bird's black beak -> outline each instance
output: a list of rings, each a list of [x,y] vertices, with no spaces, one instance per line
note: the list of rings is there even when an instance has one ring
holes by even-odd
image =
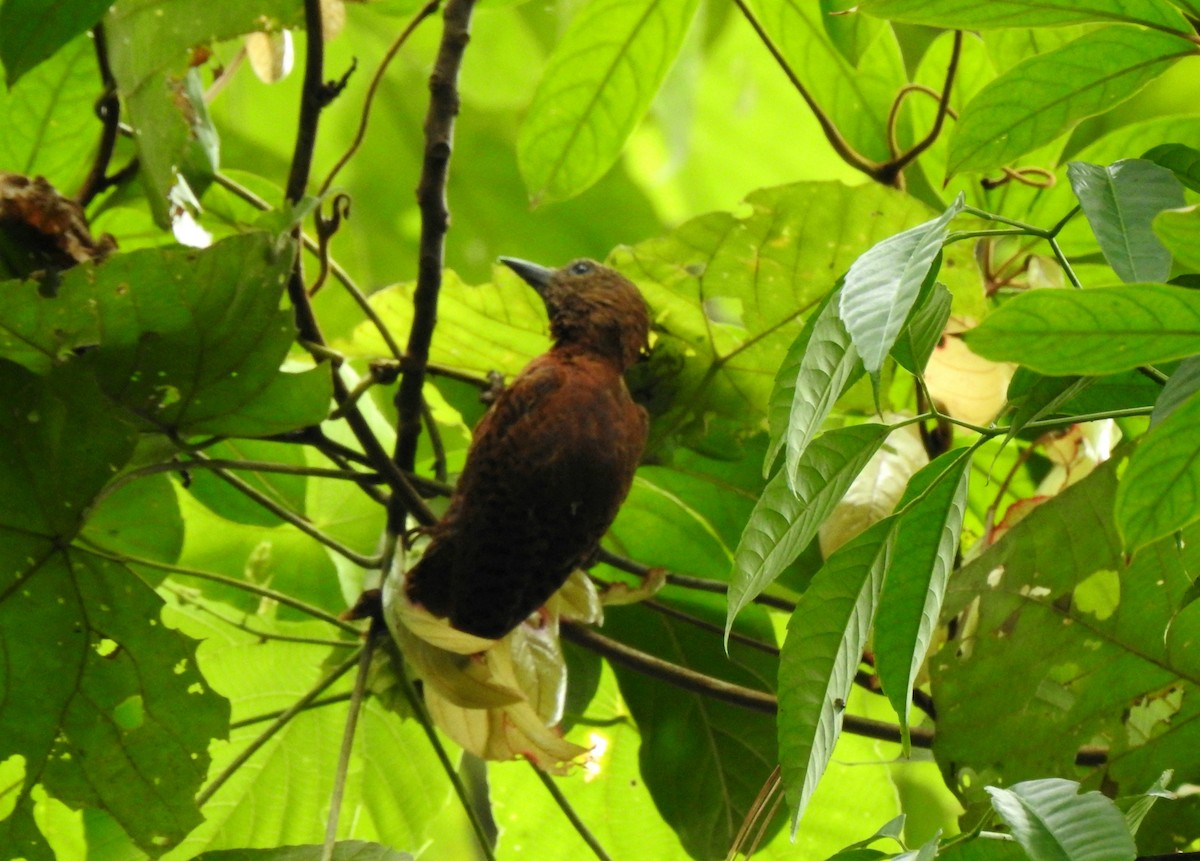
[[[554,270],[526,261],[517,258],[499,257],[500,262],[509,267],[540,294],[544,295],[555,272]]]

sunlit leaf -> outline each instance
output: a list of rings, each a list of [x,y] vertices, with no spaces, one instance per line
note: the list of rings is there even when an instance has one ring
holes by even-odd
[[[613,164],[630,134],[645,113],[675,58],[699,0],[598,0],[582,7],[548,61],[532,105],[519,133],[518,158],[534,204],[574,197],[596,181]]]
[[[234,849],[205,852],[195,856],[194,861],[322,861],[324,847],[319,844],[303,846],[288,846],[266,849]],[[331,861],[414,861],[415,855],[389,848],[376,843],[355,840],[336,842],[330,857]]]
[[[1080,785],[1074,781],[1052,778],[1018,783],[1007,788],[988,787],[993,807],[1010,829],[1013,836],[1034,861],[1101,861],[1132,861],[1137,851],[1120,812],[1112,800],[1097,791],[1079,793]]]
[[[952,135],[947,173],[996,169],[1068,131],[1078,121],[1108,109],[1130,97],[1182,57],[1194,52],[1194,47],[1180,37],[1157,31],[1147,31],[1126,27],[1111,27],[1093,31],[1054,51],[1027,59],[988,85],[966,106]]]
[[[1075,161],[1068,165],[1068,178],[1105,256],[1115,272],[1126,282],[1164,282],[1170,274],[1171,254],[1154,235],[1152,223],[1159,212],[1184,206],[1183,186],[1171,171],[1145,160],[1127,159],[1105,166]]]
[[[740,610],[764,590],[803,550],[816,535],[820,525],[886,437],[887,427],[879,424],[864,424],[830,431],[815,439],[801,458],[794,490],[788,486],[782,471],[770,481],[755,507],[735,554],[734,570],[728,596],[727,632]]]
[[[916,301],[946,237],[949,223],[962,209],[964,201],[961,195],[939,217],[880,242],[858,258],[847,271],[837,310],[862,359],[867,373],[877,374]]]
[[[1181,14],[1163,2],[1132,2],[1125,0],[991,0],[983,4],[970,0],[863,0],[858,6],[863,12],[892,20],[949,28],[978,29],[1015,27],[1022,28],[1043,27],[1087,22],[1140,24],[1186,30],[1186,22]]]
[[[1197,456],[1195,432],[1200,416],[1200,395],[1193,394],[1175,408],[1141,439],[1131,458],[1116,496],[1115,511],[1118,526],[1128,551],[1134,552],[1193,523],[1200,518],[1200,460]]]
[[[1195,272],[1200,271],[1200,225],[1200,209],[1196,206],[1159,212],[1153,220],[1153,232],[1181,268]]]
[[[1200,293],[1182,288],[1156,284],[1136,284],[1088,290],[1037,290],[1015,297],[963,337],[973,352],[990,359],[1015,362],[1049,375],[1108,374],[1200,353]]]
[[[779,675],[779,746],[783,783],[791,814],[792,830],[795,834],[809,801],[832,754],[841,726],[851,685],[866,643],[894,546],[896,522],[890,518],[877,523],[837,551],[816,576],[793,612],[780,658]]]

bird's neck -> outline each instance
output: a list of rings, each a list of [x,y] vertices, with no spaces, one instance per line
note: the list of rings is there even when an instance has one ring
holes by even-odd
[[[619,373],[623,373],[636,362],[645,340],[644,336],[638,342],[636,334],[617,326],[605,327],[590,326],[582,329],[567,328],[563,329],[556,327],[552,334],[554,341],[552,352],[564,358],[573,357],[589,357],[609,364]]]

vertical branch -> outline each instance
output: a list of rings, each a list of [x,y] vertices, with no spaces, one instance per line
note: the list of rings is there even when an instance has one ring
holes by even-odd
[[[436,62],[430,78],[430,102],[424,127],[425,148],[422,172],[416,193],[422,225],[413,321],[406,350],[407,359],[395,401],[398,413],[397,438],[393,461],[402,470],[413,470],[421,424],[422,391],[431,340],[435,324],[444,257],[444,240],[449,224],[446,185],[453,140],[454,122],[459,109],[457,80],[463,54],[469,39],[469,26],[475,0],[450,0],[445,7],[443,35]],[[403,500],[397,500],[390,513],[389,528],[394,532],[403,531]]]
[[[93,43],[104,92],[96,104],[96,112],[103,124],[101,137],[92,167],[76,197],[80,205],[86,207],[92,199],[109,185],[107,170],[113,154],[119,130],[120,102],[116,90],[117,86],[108,60],[106,38],[102,22],[92,28]]]

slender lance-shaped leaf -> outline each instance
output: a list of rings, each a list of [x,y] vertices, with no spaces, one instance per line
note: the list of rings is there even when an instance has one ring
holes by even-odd
[[[891,516],[873,525],[833,554],[811,582],[792,615],[780,657],[778,733],[782,781],[792,815],[792,836],[828,763],[841,730],[845,705],[867,638],[894,547],[896,519]]]
[[[839,303],[839,313],[869,373],[876,375],[894,343],[918,296],[946,236],[949,222],[962,210],[964,197],[960,196],[937,218],[880,242],[857,259],[847,272]]]
[[[1167,381],[1155,403],[1150,419],[1150,424],[1152,428],[1165,419],[1196,392],[1200,389],[1200,356],[1195,356],[1183,361]]]
[[[1095,378],[1074,376],[1045,376],[1025,368],[1018,368],[1009,386],[1007,399],[1014,408],[1005,440],[1011,439],[1028,424],[1050,414],[1071,400],[1094,382]]]
[[[940,283],[935,283],[929,293],[928,297],[912,316],[907,326],[903,328],[892,350],[892,355],[901,366],[913,374],[922,374],[941,338],[952,309],[953,297],[948,288]]]
[[[885,692],[899,716],[906,756],[909,748],[908,714],[912,703],[912,690],[938,621],[948,579],[952,569],[966,509],[971,449],[959,449],[942,455],[913,476],[898,509],[895,552],[882,591],[875,638],[876,667]]]
[[[858,6],[863,12],[890,20],[955,29],[1025,28],[1098,22],[1111,23],[1127,23],[1170,28],[1187,33],[1187,24],[1182,15],[1163,0],[1034,0],[989,0],[983,3],[976,0],[864,0]]]
[[[1184,358],[1200,352],[1200,292],[1162,284],[1136,284],[1086,290],[1037,290],[1015,297],[963,337],[972,351],[991,360],[1017,362],[1047,375],[1098,375],[1118,373],[1144,365]]]
[[[1072,188],[1109,264],[1123,281],[1165,281],[1171,272],[1171,254],[1155,236],[1152,225],[1156,215],[1164,210],[1181,207],[1185,204],[1183,186],[1172,171],[1146,160],[1126,159],[1107,166],[1071,161],[1067,171]]]
[[[799,337],[793,342],[777,375],[769,406],[769,418],[772,430],[772,441],[764,465],[764,475],[768,474],[781,448],[786,445],[788,485],[794,489],[800,458],[837,400],[863,371],[858,355],[837,313],[836,288],[809,319]]]
[[[1017,783],[1006,789],[990,786],[986,787],[995,810],[1010,828],[1013,836],[1033,861],[1132,861],[1138,853],[1120,811],[1113,801],[1096,790],[1080,794],[1078,782],[1053,778]]]
[[[595,0],[580,10],[550,57],[518,138],[518,159],[534,205],[570,198],[584,191],[607,171],[649,106],[679,50],[699,0]]]
[[[1081,120],[1111,108],[1129,98],[1181,58],[1195,52],[1195,46],[1177,35],[1118,26],[1093,31],[1054,51],[1029,58],[985,86],[962,112],[950,143],[947,174],[995,169],[1055,139]]]
[[[1200,519],[1200,449],[1196,444],[1196,429],[1200,424],[1200,395],[1194,394],[1177,407],[1142,439],[1133,454],[1117,491],[1114,508],[1117,525],[1127,552],[1133,552]]]
[[[1156,146],[1144,153],[1142,158],[1153,162],[1173,171],[1183,184],[1194,191],[1200,191],[1200,151],[1186,145],[1177,143],[1169,143]]]
[[[734,556],[734,569],[729,589],[726,637],[739,611],[765,589],[804,549],[815,536],[821,524],[844,494],[853,480],[882,444],[889,429],[885,425],[870,423],[830,431],[813,441],[802,457],[795,490],[789,488],[783,473],[777,473],[766,486],[751,515]]]

